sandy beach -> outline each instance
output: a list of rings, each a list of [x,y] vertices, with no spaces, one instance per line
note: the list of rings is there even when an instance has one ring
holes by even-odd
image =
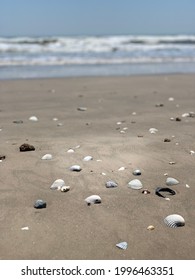
[[[195,191],[194,187],[195,177],[194,169],[195,165],[195,117],[186,115],[195,111],[195,74],[147,76],[39,79],[25,80],[0,80],[0,155],[6,157],[0,161],[0,259],[5,260],[57,260],[61,259],[78,260],[92,259],[111,260],[123,259],[148,260],[170,259],[180,260],[195,259]],[[168,200],[155,195],[156,187],[166,187],[166,177],[172,177],[178,180],[179,184],[169,187],[177,193],[173,196],[166,194]],[[171,228],[164,223],[164,218],[171,214],[180,214],[185,220],[185,227]],[[70,189],[67,193],[49,188],[56,179],[63,179]],[[92,195],[100,195],[102,203],[88,206],[84,199]],[[140,179],[144,188],[137,190],[131,189],[127,184],[134,179]],[[20,152],[19,147],[25,143],[35,146],[35,151]],[[46,201],[47,207],[43,209],[33,208],[37,198]],[[105,183],[110,180],[117,182],[118,188],[106,188]],[[115,244],[125,241],[129,244],[126,250],[118,249]],[[80,165],[82,170],[78,172],[70,171],[71,165]],[[54,157],[50,160],[40,159],[46,154],[50,154]],[[142,175],[136,176],[132,174],[135,169],[139,169]],[[84,156],[93,156],[91,161],[83,161]],[[149,132],[150,127],[159,130],[154,134]],[[143,189],[148,189],[150,194],[142,194]],[[36,116],[38,121],[28,120],[32,116]],[[153,230],[146,229],[151,225],[155,226]],[[75,151],[71,153],[67,152],[70,148]]]

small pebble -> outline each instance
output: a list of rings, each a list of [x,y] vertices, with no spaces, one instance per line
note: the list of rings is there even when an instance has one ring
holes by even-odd
[[[178,117],[177,116],[175,120],[177,121],[181,121],[181,118]]]
[[[158,129],[154,128],[150,128],[149,131],[151,134],[154,134],[158,132]]]
[[[78,107],[77,110],[80,111],[86,111],[88,109],[85,107]]]
[[[155,229],[156,228],[152,225],[149,225],[147,228],[147,230],[151,230],[150,231]]]
[[[21,230],[29,230],[29,227],[22,227]]]
[[[176,164],[176,162],[172,161],[170,161],[169,164],[172,165]]]
[[[5,155],[0,155],[0,160],[3,160],[7,157]]]
[[[113,188],[118,187],[118,184],[115,182],[111,180],[107,182],[105,183],[107,184],[105,184],[107,188]]]
[[[20,152],[33,151],[35,150],[35,147],[34,146],[27,143],[22,144],[19,148],[20,150]]]
[[[190,188],[190,187],[187,183],[186,186],[185,184],[186,188]]]
[[[171,97],[167,100],[172,101],[174,101],[174,99],[175,98]]]
[[[93,157],[91,156],[87,156],[83,158],[83,161],[88,161],[93,160]]]
[[[171,139],[166,138],[165,137],[164,142],[171,142]]]
[[[125,167],[120,167],[118,170],[118,171],[122,171],[125,170]]]
[[[62,186],[60,189],[61,192],[68,192],[70,190],[70,186]]]
[[[46,208],[46,202],[42,201],[44,200],[39,199],[37,200],[36,200],[34,204],[34,208],[39,209]]]
[[[150,191],[146,189],[145,189],[141,192],[144,194],[150,194]]]
[[[13,122],[13,123],[20,124],[24,123],[23,122],[22,120],[16,120],[14,121]]]
[[[158,103],[154,106],[159,107],[163,107],[165,105],[161,103]]]
[[[71,172],[72,171],[79,172],[82,170],[80,166],[78,165],[74,165],[70,167]]]
[[[138,169],[137,169],[133,171],[133,175],[137,176],[140,175],[141,175],[141,171]]]
[[[195,151],[191,150],[190,153],[192,155],[194,155],[195,153]]]

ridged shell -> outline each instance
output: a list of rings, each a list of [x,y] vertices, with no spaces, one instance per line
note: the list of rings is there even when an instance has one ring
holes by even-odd
[[[61,187],[65,186],[65,184],[64,180],[60,179],[56,179],[58,180],[55,180],[53,184],[51,185],[50,189],[54,190],[58,189],[57,190],[61,189]]]
[[[45,154],[42,158],[42,160],[51,160],[52,159],[52,155],[50,154]]]
[[[128,187],[132,187],[130,188],[135,189],[137,190],[142,188],[143,186],[140,180],[136,179],[133,180],[128,183]]]
[[[88,197],[84,200],[86,201],[88,205],[94,204],[98,204],[101,203],[101,199],[100,196],[96,195],[92,195]]]
[[[171,186],[179,184],[179,181],[174,178],[170,177],[169,176],[166,180],[166,185]]]
[[[165,224],[170,227],[174,228],[183,226],[185,225],[185,221],[183,217],[177,214],[173,214],[168,216],[164,219]]]
[[[121,249],[126,250],[128,246],[128,243],[124,241],[125,242],[121,242],[117,244],[116,243],[116,247],[120,248]]]
[[[107,188],[113,188],[118,187],[118,184],[115,182],[111,180],[109,181],[107,181],[105,185],[106,185]]]
[[[78,165],[74,165],[70,167],[70,170],[73,171],[80,172],[82,170],[80,166]]]

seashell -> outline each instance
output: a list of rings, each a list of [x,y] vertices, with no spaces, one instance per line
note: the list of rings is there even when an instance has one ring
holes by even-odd
[[[39,199],[37,200],[36,200],[34,204],[34,208],[38,209],[45,208],[46,208],[46,202],[42,201],[44,200]]]
[[[61,192],[68,192],[70,190],[70,186],[63,186],[60,188]]]
[[[107,184],[105,184],[107,188],[113,188],[118,187],[118,184],[115,182],[111,180],[107,182],[105,183]]]
[[[144,194],[150,194],[150,191],[146,189],[145,189],[141,192]]]
[[[84,200],[86,201],[88,205],[95,204],[100,204],[101,203],[101,199],[100,196],[96,195],[92,195],[88,197]]]
[[[80,148],[80,145],[78,145],[74,148],[76,149]]]
[[[86,111],[88,109],[85,107],[78,107],[77,110],[80,111]]]
[[[51,160],[52,159],[52,155],[50,154],[46,154],[40,159],[45,160]]]
[[[183,217],[177,214],[173,214],[168,216],[164,219],[165,224],[170,227],[174,228],[183,226],[185,225],[185,221]]]
[[[67,150],[67,153],[74,153],[75,152],[73,148],[72,150],[71,148]]]
[[[100,174],[106,176],[106,173],[103,172]]]
[[[117,244],[116,243],[116,247],[120,248],[121,249],[126,250],[128,246],[128,243],[124,241],[125,242],[121,242]]]
[[[154,134],[158,132],[158,129],[154,128],[150,128],[149,131],[151,134]]]
[[[82,170],[80,166],[78,165],[74,165],[70,167],[70,170],[73,171],[80,172]]]
[[[36,121],[34,122],[38,121],[38,118],[36,116],[32,116],[28,119],[31,121]]]
[[[53,120],[54,121],[58,121],[58,118],[54,117]]]
[[[87,156],[83,158],[83,161],[88,161],[93,160],[93,157],[91,156]]]
[[[115,124],[119,125],[123,123],[122,122],[120,121]]]
[[[133,180],[128,183],[128,187],[132,187],[130,188],[135,189],[137,190],[142,188],[143,186],[140,180],[136,179]]]
[[[50,189],[54,190],[59,189],[57,190],[61,189],[61,187],[65,186],[65,184],[64,180],[60,179],[56,179],[58,180],[55,180],[53,184],[51,185]]]
[[[147,230],[154,230],[156,228],[152,225],[149,225],[147,228]]]
[[[27,225],[26,227],[22,227],[21,230],[29,230],[29,227]]]
[[[133,171],[133,175],[137,175],[135,176],[141,175],[141,171],[138,169],[137,169]]]
[[[190,153],[192,155],[194,155],[195,153],[195,151],[191,150]]]
[[[185,184],[186,188],[190,188],[190,187],[187,183],[186,186]]]
[[[175,98],[171,97],[167,100],[172,101],[174,101],[174,99]]]
[[[122,171],[125,170],[125,167],[120,167],[118,170],[118,171]]]
[[[169,176],[166,180],[166,185],[171,186],[179,184],[179,181],[174,178],[170,177]]]

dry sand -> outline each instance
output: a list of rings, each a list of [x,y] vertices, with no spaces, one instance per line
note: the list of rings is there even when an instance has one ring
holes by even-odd
[[[195,111],[195,75],[164,75],[158,76],[49,79],[0,81],[0,154],[7,156],[0,164],[0,259],[82,259],[190,259],[195,259],[195,171],[195,155],[191,155],[190,151],[195,150],[195,117],[181,117],[183,113]],[[165,186],[166,174],[179,180],[179,184],[172,187],[176,192],[176,196],[171,196],[169,201],[155,195],[156,186]],[[172,229],[166,226],[163,219],[168,215],[174,213],[182,215],[186,223],[184,227]],[[51,184],[60,177],[71,188],[69,192],[64,193],[50,189]],[[141,190],[133,190],[127,187],[128,182],[136,178],[140,179],[144,187],[150,190],[150,194],[144,195]],[[94,194],[98,195],[103,199],[101,204],[86,206],[85,198]],[[36,151],[20,153],[19,146],[24,143],[34,144]],[[47,203],[47,209],[35,209],[33,206],[36,199],[44,199]],[[118,183],[118,187],[113,189],[105,188],[105,182],[112,179]],[[123,240],[128,242],[128,250],[117,249],[115,245]],[[74,164],[79,164],[82,168],[82,172],[70,172],[69,167]],[[45,161],[40,158],[47,153],[54,155],[52,160]],[[136,177],[132,173],[138,167],[142,172],[142,176]],[[83,156],[93,155],[93,161],[83,162]],[[151,134],[148,130],[153,127],[158,129],[157,134]],[[38,116],[38,122],[29,121],[30,116]],[[74,148],[79,144],[74,153],[67,153],[68,148]],[[87,111],[78,111],[77,107],[86,107]],[[156,228],[151,231],[147,230],[148,225],[152,225]],[[23,120],[21,124],[12,123],[17,120]],[[164,142],[164,138],[169,138],[172,142]],[[126,170],[117,171],[122,165]],[[29,227],[29,230],[20,230],[24,227]],[[169,97],[173,97],[174,101],[169,101]],[[157,103],[165,106],[156,107]],[[175,121],[176,116],[182,121]],[[52,119],[58,117],[58,122]],[[177,163],[171,165],[171,160]],[[186,188],[187,183],[191,188]],[[123,128],[127,128],[122,134]]]

